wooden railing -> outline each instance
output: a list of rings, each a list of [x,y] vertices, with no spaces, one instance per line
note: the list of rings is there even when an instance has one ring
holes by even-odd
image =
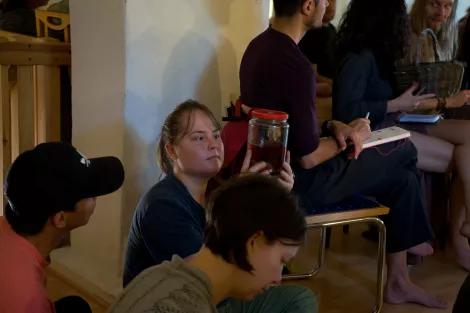
[[[18,154],[33,147],[39,143],[49,141],[60,141],[60,66],[71,66],[71,51],[69,43],[63,43],[9,33],[0,31],[0,129],[4,143],[0,147],[0,151],[2,170],[2,178],[1,191],[3,196],[3,182],[9,167]],[[4,200],[1,196],[2,206],[4,209]]]

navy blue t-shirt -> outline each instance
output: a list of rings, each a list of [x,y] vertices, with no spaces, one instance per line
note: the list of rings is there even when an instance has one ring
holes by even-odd
[[[126,259],[124,271],[123,283],[124,287],[135,277],[147,268],[171,259],[174,254],[185,258],[199,251],[203,243],[203,234],[205,223],[205,210],[191,195],[183,184],[172,174],[170,174],[150,189],[140,200],[134,214],[128,238],[128,243],[126,253]]]

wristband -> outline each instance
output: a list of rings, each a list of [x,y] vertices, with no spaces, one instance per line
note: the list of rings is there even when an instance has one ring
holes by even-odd
[[[321,128],[321,132],[320,137],[327,137],[331,135],[331,132],[329,128],[328,129],[328,125],[329,121],[328,120],[323,122]]]
[[[437,105],[437,109],[440,110],[446,109],[446,99],[442,97],[438,97],[437,99],[438,103]]]

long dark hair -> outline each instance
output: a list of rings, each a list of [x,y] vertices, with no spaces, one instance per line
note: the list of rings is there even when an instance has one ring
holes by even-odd
[[[221,130],[221,126],[208,107],[194,100],[187,100],[176,107],[167,117],[162,127],[157,150],[157,162],[164,174],[168,174],[173,171],[173,161],[167,152],[165,146],[168,144],[173,145],[177,143],[179,139],[185,135],[190,129],[192,125],[192,112],[199,111],[209,118],[212,122],[217,130]],[[188,117],[186,121],[182,121],[184,117]]]
[[[368,50],[373,53],[377,61],[381,77],[389,80],[395,66],[396,61],[403,59],[405,56],[410,43],[410,27],[405,0],[352,0],[349,5],[347,11],[343,16],[337,34],[335,46],[335,57],[338,65],[347,53],[351,52],[356,53],[360,53],[364,50]]]

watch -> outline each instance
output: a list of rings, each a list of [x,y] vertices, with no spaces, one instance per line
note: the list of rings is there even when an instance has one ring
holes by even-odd
[[[446,109],[446,99],[443,97],[438,97],[437,99],[438,103],[437,105],[437,109],[440,110]]]
[[[330,128],[329,130],[328,125],[329,121],[328,120],[323,122],[321,128],[321,132],[320,137],[326,137],[330,135],[331,133]]]

